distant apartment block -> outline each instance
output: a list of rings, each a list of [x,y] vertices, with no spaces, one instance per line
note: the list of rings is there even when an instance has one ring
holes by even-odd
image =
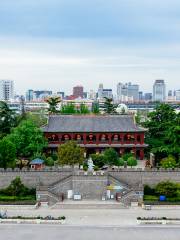
[[[0,100],[4,100],[6,101],[14,99],[14,82],[11,80],[0,80]]]
[[[83,90],[83,86],[76,86],[74,87],[73,88],[73,96],[76,98],[83,98],[83,92],[84,94]]]

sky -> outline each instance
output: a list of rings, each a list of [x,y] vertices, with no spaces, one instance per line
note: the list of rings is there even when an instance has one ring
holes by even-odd
[[[2,0],[0,3],[0,79],[12,79],[15,83],[15,89],[17,93],[24,94],[27,89],[42,90],[64,91],[69,95],[72,91],[73,86],[78,85],[83,85],[86,91],[92,89],[97,90],[99,83],[103,83],[105,88],[112,88],[115,93],[117,82],[129,82],[140,84],[140,90],[147,92],[151,92],[155,79],[164,79],[168,89],[180,89],[180,0],[153,0],[149,1],[141,0],[29,0]]]

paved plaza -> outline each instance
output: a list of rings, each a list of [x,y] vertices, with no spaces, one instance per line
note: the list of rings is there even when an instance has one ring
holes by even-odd
[[[100,239],[107,240],[115,240],[113,239],[128,240],[132,239],[135,240],[170,240],[168,239],[176,240],[180,240],[180,231],[179,227],[171,227],[167,226],[163,227],[162,226],[150,227],[144,226],[146,227],[137,226],[131,227],[133,226],[125,227],[101,227],[77,226],[79,227],[68,226],[32,225],[0,225],[0,239],[3,240],[57,240],[61,239],[66,240],[97,240],[95,239],[102,240]]]
[[[0,240],[32,240],[37,240],[45,239],[52,240],[60,239],[69,240],[77,240],[104,239],[102,240],[111,239],[118,239],[127,240],[131,239],[136,240],[170,240],[168,239],[176,240],[180,240],[180,226],[166,225],[167,226],[157,225],[138,225],[136,221],[136,217],[141,216],[176,217],[180,217],[180,209],[162,209],[147,211],[140,208],[134,209],[68,209],[38,209],[38,210],[22,208],[7,208],[8,215],[14,215],[35,216],[39,215],[44,216],[48,215],[57,216],[66,216],[66,223],[63,225],[48,225],[4,224],[0,224]]]

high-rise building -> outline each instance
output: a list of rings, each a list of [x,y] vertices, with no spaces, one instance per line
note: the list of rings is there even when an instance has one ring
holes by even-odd
[[[34,95],[34,91],[31,89],[29,89],[26,93],[26,101],[29,102],[33,101]]]
[[[59,91],[58,93],[57,91],[57,95],[62,99],[66,98],[65,97],[65,92],[63,92]]]
[[[142,91],[139,91],[139,99],[141,102],[144,98],[143,93]]]
[[[175,90],[175,99],[178,101],[180,101],[180,90]]]
[[[76,98],[80,98],[78,97],[83,98],[83,86],[76,86],[74,87],[73,88],[73,96]]]
[[[166,88],[164,80],[156,80],[153,86],[153,101],[159,101],[161,102],[165,101],[166,97]]]
[[[103,89],[103,98],[106,98],[104,97],[109,98],[113,98],[112,89]]]
[[[35,98],[38,99],[43,99],[52,95],[52,91],[46,90],[36,90],[38,91],[34,91]]]
[[[98,93],[98,98],[101,99],[103,98],[103,84],[101,84],[103,83],[99,84]]]
[[[152,93],[145,93],[144,96],[144,100],[147,101],[152,101]]]
[[[118,83],[117,86],[117,99],[121,101],[126,98],[132,98],[134,102],[139,100],[139,85],[135,84],[131,84],[131,82],[128,83],[124,83],[126,84],[120,83]]]
[[[0,100],[4,100],[6,101],[10,100],[14,98],[14,82],[11,80],[0,80]]]
[[[92,100],[95,100],[96,98],[96,92],[95,91],[91,89],[88,95],[88,98]]]

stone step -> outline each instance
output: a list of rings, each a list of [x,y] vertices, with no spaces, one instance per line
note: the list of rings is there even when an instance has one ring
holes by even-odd
[[[71,203],[67,204],[69,203],[63,204],[62,202],[58,202],[60,203],[57,203],[50,208],[53,209],[125,209],[129,208],[121,203],[111,204],[96,204],[91,203],[87,204],[75,203],[76,204]]]

